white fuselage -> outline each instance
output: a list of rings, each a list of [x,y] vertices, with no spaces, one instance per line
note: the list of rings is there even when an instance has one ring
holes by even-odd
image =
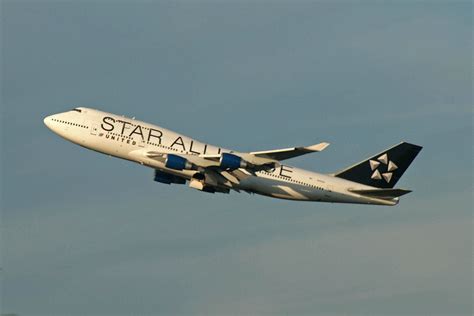
[[[163,162],[148,157],[142,153],[148,151],[156,151],[162,153],[195,155],[206,154],[218,154],[231,151],[226,149],[206,144],[155,125],[126,117],[88,108],[81,107],[74,110],[56,114],[46,117],[44,121],[48,128],[65,139],[89,149],[102,153],[135,162],[171,174],[190,180],[196,171],[192,170],[177,170],[166,168]],[[374,189],[372,187],[349,181],[329,175],[321,174],[300,169],[286,165],[282,165],[271,171],[262,171],[251,173],[244,169],[238,169],[244,175],[235,189],[272,197],[293,200],[388,205],[396,205],[399,199],[385,200],[364,196],[348,191],[355,189]]]

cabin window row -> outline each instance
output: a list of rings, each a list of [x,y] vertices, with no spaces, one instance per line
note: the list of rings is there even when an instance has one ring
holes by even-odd
[[[272,177],[284,180],[298,184],[310,187],[320,190],[325,190],[321,187],[306,183],[302,181],[296,180],[286,177],[278,175],[276,175],[266,172],[267,174],[268,175]]]
[[[70,125],[79,127],[87,129],[88,128],[87,126],[75,123],[62,120],[55,119],[51,119],[56,122]]]

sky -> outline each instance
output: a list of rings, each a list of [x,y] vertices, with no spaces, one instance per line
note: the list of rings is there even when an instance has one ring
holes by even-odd
[[[472,5],[470,1],[250,1],[5,1],[1,1],[1,313],[23,316],[60,315],[472,315],[473,180]],[[44,126],[43,117],[81,105],[138,118],[213,144],[246,152],[327,142],[332,144],[323,152],[292,159],[289,165],[330,174],[404,140],[425,147],[397,185],[413,190],[395,207],[328,204],[286,201],[245,194],[206,194],[183,186],[154,183],[153,170],[93,152],[63,140]]]

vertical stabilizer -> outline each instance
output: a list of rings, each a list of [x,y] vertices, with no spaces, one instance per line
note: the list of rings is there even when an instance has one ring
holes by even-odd
[[[358,163],[350,167],[336,173],[335,176],[341,178],[351,181],[379,188],[393,188],[423,147],[416,145],[404,142],[401,143],[382,152],[368,159]]]

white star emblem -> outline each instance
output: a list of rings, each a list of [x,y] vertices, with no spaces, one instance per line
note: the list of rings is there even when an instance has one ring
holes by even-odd
[[[371,176],[372,179],[376,180],[380,180],[383,178],[388,184],[391,180],[393,175],[393,171],[397,169],[398,169],[398,167],[394,162],[390,160],[387,153],[385,153],[379,157],[375,160],[369,160],[370,167],[373,172]],[[383,165],[387,166],[386,170],[388,171],[382,174],[379,170],[379,166]]]

